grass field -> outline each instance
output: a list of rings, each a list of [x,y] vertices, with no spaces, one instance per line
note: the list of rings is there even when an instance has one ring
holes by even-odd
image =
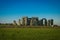
[[[0,40],[60,40],[60,28],[0,28]]]

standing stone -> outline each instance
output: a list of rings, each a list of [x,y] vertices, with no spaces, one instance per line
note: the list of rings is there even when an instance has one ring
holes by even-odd
[[[43,26],[43,20],[41,18],[40,22],[40,26]]]
[[[19,22],[19,26],[21,26],[21,20],[19,18],[18,24]]]
[[[31,26],[33,26],[33,20],[31,18],[30,25]]]
[[[33,26],[39,25],[38,24],[38,17],[32,17],[31,19],[31,23],[29,23]]]
[[[47,26],[47,20],[48,19],[45,18],[41,19],[41,26]]]
[[[16,21],[14,19],[13,24],[16,25],[17,25]]]
[[[51,21],[49,19],[48,21],[48,26],[50,26],[51,25]]]
[[[51,19],[51,25],[53,25],[53,19]]]
[[[30,26],[31,20],[31,18],[28,18],[28,22],[27,25]]]
[[[27,26],[28,21],[27,23],[28,20],[28,17],[23,17],[22,20],[22,24],[25,26]]]
[[[51,25],[53,28],[53,19],[51,19]]]
[[[48,20],[48,26],[52,26],[53,28],[53,19],[49,19],[51,20]]]

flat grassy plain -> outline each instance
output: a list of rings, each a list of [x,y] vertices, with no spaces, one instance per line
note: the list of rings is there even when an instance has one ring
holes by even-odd
[[[60,28],[0,28],[0,40],[60,40]]]

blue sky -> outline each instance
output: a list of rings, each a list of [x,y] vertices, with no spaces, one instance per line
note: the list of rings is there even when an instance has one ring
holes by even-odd
[[[12,23],[14,19],[15,20],[18,21],[19,18],[20,20],[23,16],[27,16],[30,17],[35,16],[39,17],[39,19],[45,18],[48,19],[54,19],[54,24],[56,24],[60,25],[60,0],[0,0],[0,23]]]

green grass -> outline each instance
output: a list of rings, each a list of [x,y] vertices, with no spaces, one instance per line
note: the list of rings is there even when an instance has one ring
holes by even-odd
[[[0,40],[60,40],[60,28],[0,28]]]

